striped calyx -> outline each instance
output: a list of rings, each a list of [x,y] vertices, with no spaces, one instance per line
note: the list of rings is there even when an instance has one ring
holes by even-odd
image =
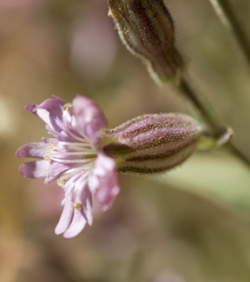
[[[184,65],[183,59],[175,47],[175,33],[173,20],[165,5],[163,0],[108,0],[109,6],[109,14],[113,19],[119,33],[120,38],[130,52],[141,59],[148,69],[152,77],[158,82],[168,80],[171,78],[178,79],[182,72]]]
[[[107,129],[105,132],[105,138],[112,139],[117,141],[104,146],[103,150],[105,154],[117,160],[117,171],[121,173],[140,174],[150,174],[164,172],[178,165],[188,158],[194,150],[202,129],[196,120],[186,115],[177,113],[171,113],[169,114],[149,114],[137,117],[113,129]]]

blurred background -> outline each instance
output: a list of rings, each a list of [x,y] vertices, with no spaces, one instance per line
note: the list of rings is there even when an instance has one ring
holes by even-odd
[[[139,60],[130,55],[120,41],[111,18],[107,17],[108,9],[106,1],[94,0],[0,0],[0,281],[5,282],[100,282],[104,281],[117,282],[250,282],[250,168],[222,149],[209,152],[198,152],[181,166],[161,176],[148,178],[133,177],[124,175],[120,177],[121,191],[112,209],[104,213],[94,206],[94,222],[92,227],[88,227],[76,238],[68,240],[54,234],[54,229],[59,219],[62,209],[60,205],[63,194],[60,187],[53,183],[46,185],[42,181],[26,179],[19,174],[18,167],[24,161],[15,156],[16,149],[26,143],[40,141],[42,136],[47,136],[43,122],[23,109],[25,105],[31,103],[40,103],[54,94],[69,102],[79,93],[96,101],[105,113],[111,128],[133,117],[147,113],[189,111],[181,96],[168,86],[158,87],[151,79]],[[167,4],[174,18],[177,32],[177,45],[186,57],[191,77],[227,124],[235,130],[234,143],[250,158],[250,136],[249,132],[250,114],[250,72],[228,34],[217,18],[208,0],[167,0]],[[246,0],[235,0],[234,4],[247,30],[250,23],[250,2]]]

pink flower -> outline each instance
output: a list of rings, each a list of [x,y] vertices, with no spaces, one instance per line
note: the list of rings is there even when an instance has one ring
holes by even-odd
[[[91,100],[82,96],[78,96],[73,100],[72,104],[66,103],[58,97],[54,97],[46,100],[39,105],[35,104],[26,105],[26,110],[35,114],[45,122],[48,133],[56,138],[43,138],[41,143],[29,143],[19,148],[17,152],[17,157],[28,158],[38,158],[39,160],[22,164],[19,169],[22,175],[29,178],[44,178],[46,184],[56,179],[59,186],[62,186],[65,192],[65,197],[62,203],[64,207],[60,220],[55,229],[56,234],[64,234],[64,238],[71,238],[77,235],[82,231],[86,224],[92,225],[92,195],[95,194],[97,199],[101,205],[103,210],[109,209],[120,190],[118,183],[115,161],[110,157],[104,154],[98,143],[101,139],[103,130],[106,126],[106,121],[104,116],[99,107]]]
[[[189,116],[177,113],[163,114],[148,114],[133,119],[113,129],[107,129],[105,117],[97,105],[91,100],[85,97],[77,96],[72,103],[66,103],[58,97],[46,100],[39,105],[33,104],[27,105],[26,109],[40,117],[45,122],[47,131],[56,138],[43,138],[42,142],[27,144],[18,149],[16,156],[26,158],[37,158],[41,160],[25,163],[20,166],[20,171],[23,176],[31,178],[45,178],[45,184],[57,179],[58,185],[64,187],[65,197],[62,203],[64,207],[60,220],[55,230],[55,234],[63,234],[67,238],[71,238],[79,234],[87,224],[92,225],[92,197],[94,193],[103,210],[109,209],[120,190],[117,177],[117,172],[141,175],[148,174],[162,173],[182,163],[192,154],[203,130],[202,126],[195,120]]]

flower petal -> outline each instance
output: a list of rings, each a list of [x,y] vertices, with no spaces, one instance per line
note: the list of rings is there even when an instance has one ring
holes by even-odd
[[[102,112],[97,104],[93,101],[85,97],[79,95],[75,97],[72,103],[73,105],[73,110],[76,117],[77,121],[78,130],[84,134],[86,136],[91,139],[95,138],[97,133],[101,128],[106,126],[106,120]]]
[[[34,114],[36,114],[36,111],[35,110],[38,105],[39,104],[29,104],[25,106],[25,110],[26,110]]]
[[[40,105],[32,104],[26,106],[26,110],[30,111],[36,114],[45,122],[48,127],[49,131],[49,133],[53,134],[54,132],[52,131],[55,131],[59,133],[63,130],[58,124],[59,121],[62,121],[62,116],[63,112],[62,108],[64,101],[57,97],[53,97],[55,98],[48,99],[41,103]]]
[[[85,192],[84,199],[82,199],[82,202],[84,202],[83,208],[83,212],[86,217],[87,221],[89,225],[92,225],[93,220],[92,207],[92,193],[90,192],[88,187],[87,187]]]
[[[31,143],[24,145],[17,150],[16,155],[17,157],[24,158],[43,158],[44,154],[48,151],[46,144],[44,142],[41,142],[37,143]]]
[[[86,224],[86,220],[81,211],[75,208],[74,209],[73,219],[72,222],[69,227],[64,233],[64,237],[67,238],[71,238],[77,236],[84,228]]]
[[[43,142],[47,144],[48,143],[52,143],[57,144],[58,143],[58,139],[54,138],[48,138],[42,137]]]
[[[66,105],[65,104],[65,101],[58,97],[59,96],[53,95],[52,96],[52,97],[55,101],[56,99],[56,102],[62,106]]]
[[[45,178],[45,183],[48,183],[54,180],[61,174],[70,168],[69,167],[69,166],[45,160],[41,160],[39,161],[35,161],[22,164],[19,169],[20,173],[24,176],[30,178]]]
[[[58,235],[64,233],[68,228],[69,227],[73,217],[74,211],[74,209],[72,205],[72,202],[69,197],[66,197],[64,203],[64,208],[62,214],[58,223],[55,229],[55,233]]]
[[[112,159],[102,154],[99,154],[96,160],[95,165],[92,176],[90,178],[89,184],[91,189],[95,190],[97,187],[93,187],[93,183],[95,183],[94,185],[98,185],[97,194],[96,192],[96,197],[102,206],[102,209],[105,210],[109,209],[111,207],[114,200],[120,190],[120,188],[118,184],[118,179],[116,170],[115,163]]]
[[[64,208],[60,219],[55,229],[55,233],[58,234],[56,235],[64,233],[69,227],[72,221],[74,213],[74,209],[72,204],[73,202],[74,189],[76,182],[76,181],[79,177],[79,173],[78,175],[75,175],[68,180],[64,187],[65,191],[65,197],[62,203],[64,206]]]
[[[87,181],[85,175],[83,175],[83,178],[80,178],[78,183],[76,184],[74,197],[74,201],[81,203],[83,216],[85,216],[86,219],[89,225],[92,225],[93,220],[92,211],[92,195],[87,185]]]

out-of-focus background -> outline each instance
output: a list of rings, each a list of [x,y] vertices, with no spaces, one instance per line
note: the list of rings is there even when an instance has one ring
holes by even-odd
[[[0,282],[100,282],[104,281],[117,282],[250,282],[250,169],[233,156],[222,150],[197,153],[181,166],[161,176],[149,178],[142,178],[123,175],[120,177],[121,191],[112,209],[103,213],[95,206],[93,227],[88,227],[76,238],[68,240],[54,234],[54,229],[59,219],[62,209],[60,205],[63,193],[55,183],[46,186],[43,181],[26,179],[19,174],[18,167],[23,161],[14,156],[17,148],[26,143],[40,141],[41,136],[47,136],[43,122],[23,109],[26,104],[39,103],[55,94],[69,103],[77,93],[98,101],[112,127],[140,114],[173,111],[188,112],[188,108],[180,95],[167,86],[159,87],[153,82],[140,62],[130,54],[120,42],[112,21],[107,15],[108,9],[106,1],[94,0],[0,0],[0,221]],[[203,92],[219,114],[235,131],[234,143],[250,158],[250,136],[249,132],[250,114],[250,72],[207,0],[167,0],[167,4],[175,20],[178,46],[187,59],[189,71],[198,88]],[[246,27],[250,24],[250,2],[246,0],[235,0],[234,4]]]

